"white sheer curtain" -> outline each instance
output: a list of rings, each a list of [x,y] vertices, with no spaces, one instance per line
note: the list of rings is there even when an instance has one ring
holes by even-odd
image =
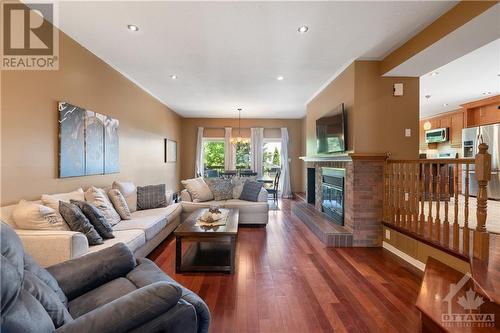
[[[204,171],[203,150],[203,138],[204,128],[202,127],[198,127],[197,130],[197,142],[196,151],[195,172],[195,176],[201,175],[202,176],[204,175]]]
[[[251,149],[250,153],[251,157],[251,168],[257,173],[258,177],[262,177],[263,169],[263,140],[264,128],[251,128]]]
[[[224,158],[224,164],[225,170],[235,170],[235,150],[232,143],[231,142],[232,132],[232,128],[230,127],[226,127],[225,129],[225,133]]]
[[[292,198],[292,194],[290,180],[290,176],[288,148],[289,139],[288,132],[287,128],[281,128],[281,167],[280,188],[283,198]]]

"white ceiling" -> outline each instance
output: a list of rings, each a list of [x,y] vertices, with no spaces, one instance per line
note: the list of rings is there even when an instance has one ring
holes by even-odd
[[[420,77],[420,117],[422,118],[459,108],[460,104],[500,94],[500,38],[467,54],[427,74]],[[483,95],[483,92],[490,92],[490,95]],[[432,72],[437,72],[439,75],[431,75]],[[430,95],[431,97],[427,99],[425,95]],[[449,105],[444,106],[445,103]]]
[[[378,2],[151,2],[81,2],[59,2],[59,25],[63,31],[181,115],[187,117],[236,117],[236,107],[243,107],[242,117],[275,118],[298,118],[305,115],[305,104],[341,69],[355,59],[381,59],[453,6],[455,2],[448,1]],[[296,31],[300,25],[308,25],[309,32],[302,35]],[[126,29],[127,24],[137,24],[140,29],[137,33]],[[275,79],[280,75],[286,77],[282,82]],[[179,75],[177,80],[169,79],[172,74]]]

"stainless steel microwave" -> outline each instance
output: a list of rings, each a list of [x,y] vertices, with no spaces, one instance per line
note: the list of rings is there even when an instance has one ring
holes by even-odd
[[[437,128],[439,129],[427,130],[425,133],[425,142],[428,143],[437,143],[444,142],[448,141],[448,128]]]

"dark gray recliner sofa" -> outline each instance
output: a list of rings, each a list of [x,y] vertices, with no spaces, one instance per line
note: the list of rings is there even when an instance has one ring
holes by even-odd
[[[21,241],[13,229],[5,223],[1,223],[0,232],[1,260],[0,264],[1,302],[1,332],[7,333],[28,332],[69,332],[73,333],[88,332],[96,333],[113,332],[170,332],[207,332],[210,321],[210,314],[208,308],[201,298],[176,282],[164,273],[150,260],[135,258],[129,249],[123,244],[118,244],[106,249],[43,269],[24,251]]]

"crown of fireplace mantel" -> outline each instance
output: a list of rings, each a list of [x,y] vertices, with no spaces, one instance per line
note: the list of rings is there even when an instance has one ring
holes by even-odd
[[[305,162],[349,162],[355,160],[385,160],[391,155],[388,153],[361,153],[347,152],[345,153],[322,155],[302,156],[298,157]]]

